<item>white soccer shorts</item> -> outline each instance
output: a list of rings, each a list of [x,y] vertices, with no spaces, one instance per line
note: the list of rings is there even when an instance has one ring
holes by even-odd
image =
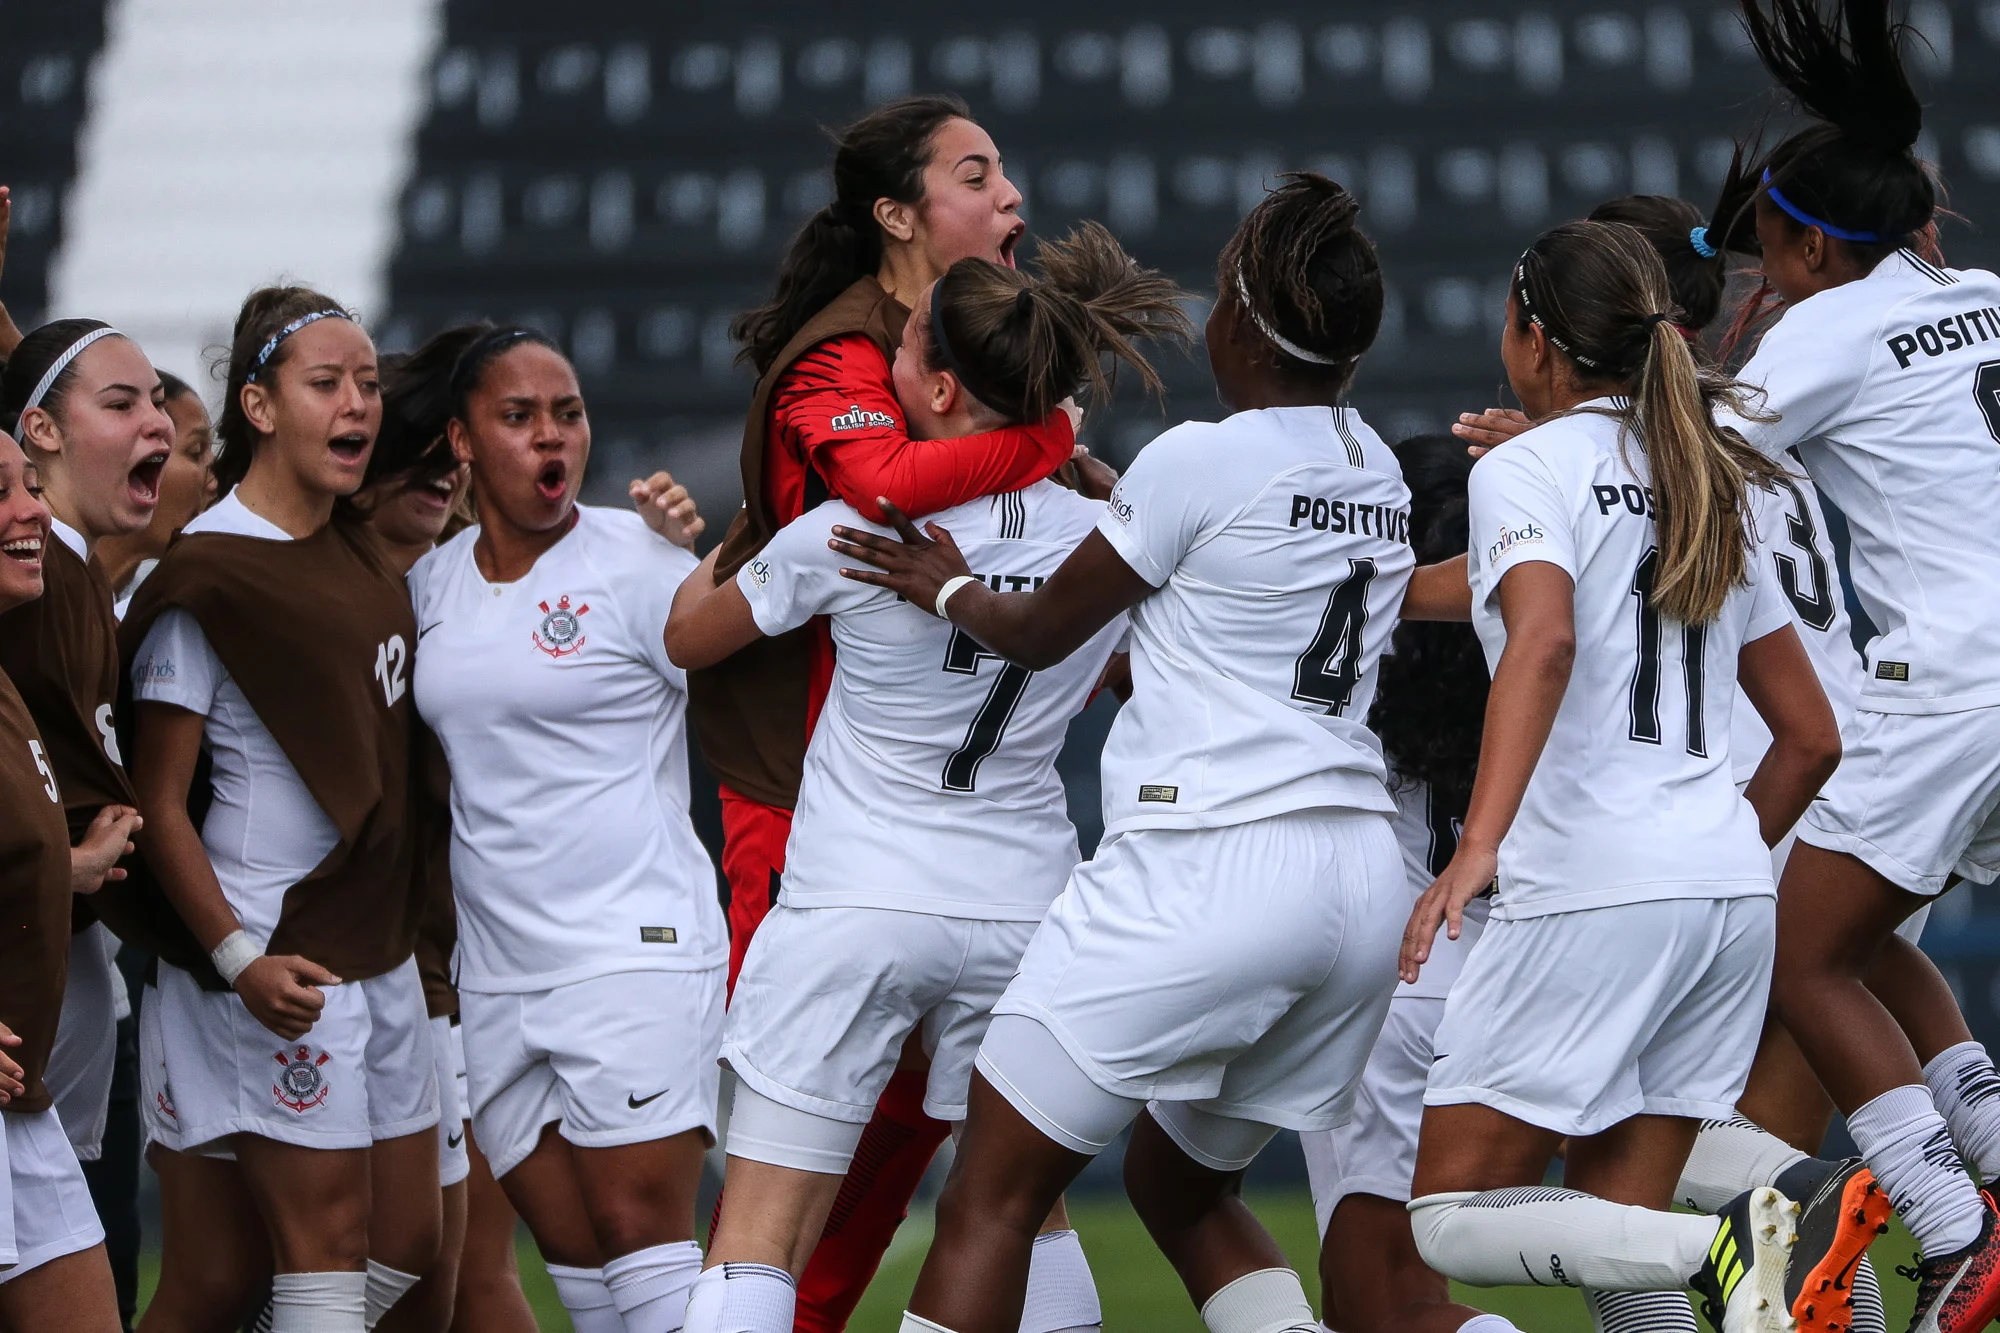
[[[905,1040],[914,1029],[931,1061],[924,1103],[925,1113],[944,1122],[964,1119],[972,1065],[995,1003],[1013,979],[1037,922],[972,920],[897,910],[857,907],[796,908],[780,904],[772,909],[752,940],[730,1004],[721,1059],[740,1080],[773,1102],[828,1119],[865,1125],[895,1069]]]
[[[1435,1037],[1436,1056],[1424,1100],[1427,1106],[1478,1103],[1559,1134],[1588,1137],[1639,1113],[1716,1120],[1734,1115],[1758,1045],[1766,1008],[1775,940],[1775,897],[1760,896],[1725,899],[1670,899],[1489,923],[1452,990]]]
[[[1372,1049],[1360,1079],[1351,1116],[1346,1125],[1300,1135],[1320,1234],[1324,1235],[1334,1208],[1349,1194],[1368,1194],[1404,1204],[1410,1200],[1426,1086],[1435,1053],[1433,1040],[1447,1002],[1443,998],[1398,996],[1392,1000],[1383,1030]]]
[[[1797,836],[1811,845],[1853,855],[1903,890],[1932,897],[1942,892],[1952,873],[1982,885],[2000,879],[2000,706],[1943,714],[1894,714],[1857,710],[1844,730],[1842,762],[1802,820]]]
[[[1031,1017],[1047,1028],[1091,1081],[1118,1097],[1188,1103],[1214,1115],[1302,1131],[1329,1129],[1347,1119],[1359,1075],[1383,1022],[1396,980],[1397,950],[1412,907],[1400,853],[1385,815],[1316,808],[1218,828],[1134,830],[1109,837],[1051,907],[994,1013]]]
[[[465,1116],[462,1109],[462,1050],[455,1037],[453,1024],[449,1017],[430,1018],[431,1043],[440,1095],[440,1111],[437,1128],[440,1186],[447,1187],[463,1182],[470,1175],[470,1159],[465,1143]]]
[[[723,1024],[724,967],[694,971],[639,971],[612,973],[534,992],[460,992],[460,1020],[473,1131],[497,1178],[532,1154],[545,1124],[559,1123],[561,1136],[578,1147],[611,1147],[661,1139],[695,1129],[714,1140],[719,1092],[718,1052]]]
[[[96,1161],[101,1155],[117,1049],[116,994],[125,984],[113,961],[117,941],[100,922],[70,936],[69,962],[58,1027],[43,1078],[68,1137],[81,1161]]]
[[[305,1147],[347,1150],[433,1128],[439,1119],[439,1096],[429,1023],[415,961],[410,960],[383,976],[324,988],[326,1005],[311,1030],[289,1043],[256,1021],[236,994],[203,991],[186,972],[163,963],[142,1015],[142,1094],[149,1138],[177,1151],[208,1152],[226,1148],[229,1134],[250,1133]]]
[[[61,1256],[89,1249],[103,1241],[104,1234],[79,1163],[54,1109],[31,1113],[0,1111],[0,1184],[6,1195],[0,1202],[0,1263],[14,1266],[0,1269],[0,1285]]]

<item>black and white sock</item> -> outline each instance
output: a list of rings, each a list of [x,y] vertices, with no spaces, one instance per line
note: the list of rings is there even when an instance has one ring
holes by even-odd
[[[1856,1110],[1848,1119],[1850,1133],[1891,1202],[1927,1257],[1945,1255],[1971,1244],[1981,1233],[1984,1206],[1953,1142],[1944,1118],[1938,1112],[1925,1085],[1909,1085],[1889,1090]]]

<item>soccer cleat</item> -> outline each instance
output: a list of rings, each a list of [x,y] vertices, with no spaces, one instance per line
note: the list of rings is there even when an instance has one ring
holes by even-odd
[[[1718,1216],[1718,1229],[1702,1268],[1689,1283],[1703,1298],[1702,1313],[1719,1333],[1793,1333],[1794,1323],[1785,1301],[1786,1272],[1796,1236],[1799,1207],[1771,1187],[1760,1187],[1741,1194]]]
[[[1958,1251],[1932,1259],[1921,1259],[1915,1269],[1898,1268],[1899,1274],[1916,1278],[1918,1289],[1910,1333],[1977,1333],[2000,1315],[2000,1233],[1996,1233],[1996,1203],[1992,1194],[1982,1189],[1980,1196],[1984,1210],[1979,1238]]]
[[[1808,1192],[1805,1181],[1790,1181],[1803,1201],[1797,1223],[1798,1240],[1789,1259],[1785,1285],[1786,1304],[1801,1333],[1846,1333],[1852,1323],[1854,1270],[1875,1238],[1886,1231],[1892,1209],[1887,1197],[1860,1159],[1848,1159],[1820,1172],[1820,1179]]]

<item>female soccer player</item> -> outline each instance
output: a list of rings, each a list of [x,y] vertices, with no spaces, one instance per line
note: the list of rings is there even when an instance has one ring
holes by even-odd
[[[158,498],[150,522],[136,533],[106,536],[98,541],[93,553],[117,599],[116,608],[121,618],[138,584],[155,565],[173,536],[213,501],[213,428],[207,409],[193,387],[171,373],[162,371],[159,376],[165,392],[163,407],[174,427],[174,449],[161,469],[157,485]]]
[[[1485,919],[1484,902],[1469,905],[1460,937],[1441,942],[1417,982],[1398,985],[1358,1086],[1351,1121],[1337,1128],[1300,1135],[1322,1237],[1320,1264],[1325,1327],[1344,1333],[1412,1333],[1468,1327],[1475,1333],[1508,1328],[1505,1320],[1450,1302],[1447,1280],[1427,1266],[1417,1252],[1407,1212],[1426,1079],[1434,1056],[1433,1039],[1450,988]],[[1476,635],[1464,625],[1406,621],[1395,628],[1368,723],[1382,743],[1395,810],[1392,821],[1412,898],[1427,888],[1452,858],[1472,787],[1489,679]],[[1411,498],[1410,533],[1415,560],[1428,565],[1464,555],[1468,543],[1466,485],[1473,461],[1451,436],[1419,436],[1394,447]]]
[[[1299,172],[1251,212],[1222,253],[1206,345],[1228,420],[1179,426],[1150,444],[1117,487],[1097,528],[1038,591],[996,593],[972,576],[945,528],[922,532],[893,512],[902,544],[856,528],[836,528],[835,551],[878,568],[843,571],[942,612],[975,641],[1024,668],[1052,667],[1125,611],[1132,612],[1134,689],[1104,751],[1107,839],[1052,906],[1000,1003],[977,1060],[964,1139],[938,1212],[938,1231],[903,1328],[995,1333],[1018,1325],[1032,1238],[1063,1187],[1136,1118],[1125,1160],[1127,1192],[1213,1330],[1313,1328],[1300,1281],[1234,1193],[1241,1172],[1279,1128],[1328,1129],[1341,1120],[1390,998],[1395,944],[1408,896],[1387,815],[1393,808],[1377,743],[1361,724],[1374,693],[1376,664],[1411,572],[1407,493],[1394,456],[1341,399],[1379,326],[1384,291],[1374,247],[1355,225],[1356,202],[1331,179]]]
[[[119,857],[132,849],[127,837],[139,824],[130,808],[106,806],[73,848],[49,749],[9,675],[0,671],[0,805],[8,814],[0,829],[0,1051],[0,1141],[7,1167],[0,1184],[0,1272],[0,1323],[16,1328],[64,1328],[86,1333],[115,1333],[121,1323],[98,1220],[74,1152],[66,1138],[44,1079],[62,1001],[73,895],[97,890]],[[44,558],[55,539],[33,466],[11,437],[0,442],[0,615],[44,595]]]
[[[1075,433],[1066,414],[955,441],[911,439],[891,381],[891,361],[915,296],[960,258],[983,258],[1010,265],[1025,227],[1018,215],[1021,194],[1006,177],[994,142],[955,97],[915,97],[884,104],[837,134],[833,168],[836,199],[805,224],[781,265],[771,300],[734,324],[744,360],[758,372],[741,450],[745,509],[724,541],[716,578],[731,579],[780,527],[831,495],[874,517],[877,495],[921,515],[1027,485],[1050,475],[1071,456]],[[756,927],[777,894],[806,745],[831,677],[833,645],[822,617],[691,677],[691,710],[706,764],[720,778],[734,977]],[[800,1333],[837,1333],[859,1300],[947,1128],[921,1110],[927,1078],[919,1062],[891,1078],[859,1156],[870,1168],[849,1175],[822,1255],[801,1280]]]
[[[1745,435],[1774,458],[1794,448],[1817,484],[1849,519],[1854,590],[1879,634],[1867,647],[1865,677],[1839,771],[1806,815],[1782,880],[1774,1005],[1922,1249],[1916,1327],[1947,1332],[1982,1327],[2000,1311],[2000,1241],[1992,1196],[1980,1197],[1958,1154],[1963,1151],[1984,1173],[2000,1169],[2000,1110],[1982,1093],[1997,1077],[1938,975],[1895,930],[1958,877],[1986,883],[2000,874],[2000,620],[1990,591],[2000,580],[2000,535],[1974,516],[2000,502],[2000,474],[1990,460],[2000,433],[2000,361],[1989,347],[2000,334],[2000,278],[1981,270],[1948,270],[1917,253],[1937,215],[1933,179],[1914,153],[1922,111],[1900,62],[1887,0],[1849,0],[1829,18],[1807,3],[1748,4],[1750,33],[1766,66],[1813,120],[1742,173],[1753,207],[1715,220],[1729,247],[1759,254],[1765,282],[1787,305],[1743,371],[1776,419],[1746,424]]]
[[[123,628],[135,702],[133,769],[143,806],[157,812],[143,844],[149,866],[186,931],[162,951],[156,1023],[141,1024],[159,1080],[154,1113],[185,1151],[233,1149],[270,1239],[275,1333],[370,1328],[436,1258],[439,1228],[434,1064],[412,947],[421,899],[413,892],[406,811],[410,753],[409,658],[417,636],[402,581],[343,499],[360,487],[381,417],[374,346],[341,306],[303,287],[253,292],[233,333],[217,475],[225,497],[193,522],[139,591]],[[200,830],[187,813],[202,752],[212,760]]]
[[[1790,827],[1838,759],[1837,732],[1783,595],[1753,544],[1754,505],[1778,469],[1713,420],[1737,392],[1694,360],[1660,259],[1636,230],[1586,221],[1545,232],[1515,266],[1501,350],[1512,387],[1537,427],[1482,459],[1471,480],[1473,614],[1494,671],[1477,779],[1456,855],[1411,915],[1402,976],[1417,978],[1438,927],[1498,881],[1491,920],[1450,994],[1428,1083],[1411,1212],[1421,1254],[1439,1271],[1472,1283],[1553,1282],[1610,1291],[1700,1289],[1720,1330],[1780,1329],[1796,1317],[1843,1323],[1847,1302],[1827,1276],[1846,1272],[1888,1212],[1878,1191],[1855,1218],[1833,1204],[1806,1219],[1774,1189],[1747,1192],[1718,1220],[1665,1213],[1700,1120],[1729,1116],[1742,1089],[1762,1024],[1774,921],[1768,845]],[[1730,778],[1727,727],[1738,679],[1776,737],[1743,801]],[[1565,1190],[1534,1189],[1558,1142],[1567,1136]]]
[[[1078,858],[1054,764],[1070,718],[1086,704],[1124,628],[1116,619],[1056,669],[1034,674],[996,659],[975,641],[889,593],[843,580],[827,540],[834,526],[866,522],[847,504],[831,500],[783,529],[736,578],[719,587],[700,569],[682,586],[668,630],[669,653],[693,666],[707,665],[753,640],[831,613],[837,651],[833,689],[808,754],[783,894],[751,947],[730,1011],[722,1058],[737,1074],[723,1210],[688,1315],[693,1333],[788,1333],[794,1322],[793,1284],[812,1252],[876,1101],[913,1033],[929,1061],[926,1113],[948,1122],[962,1121],[974,1053],[1031,934]],[[1037,280],[986,260],[961,260],[916,300],[893,369],[903,413],[919,438],[949,438],[1043,416],[1084,387],[1106,388],[1100,357],[1114,352],[1159,387],[1134,340],[1188,334],[1173,283],[1134,264],[1100,225],[1042,245]],[[1046,481],[946,512],[993,585],[1027,587],[1046,579],[1095,525],[1104,505]],[[1059,1208],[1037,1243],[1026,1333],[1095,1327],[1102,1321],[1086,1261]]]
[[[103,539],[144,529],[151,518],[174,437],[159,378],[138,346],[100,321],[70,318],[34,329],[17,348],[0,383],[0,411],[42,480],[56,541],[44,554],[44,595],[0,618],[0,662],[33,715],[61,790],[73,842],[80,842],[101,810],[122,818],[137,813],[113,725],[119,675],[112,588],[90,559]],[[111,938],[81,900],[73,918],[63,1012],[46,1079],[65,1130],[81,1161],[95,1161],[101,1152],[117,1044],[115,995],[124,985],[112,962]]]
[[[451,877],[457,905],[460,1014],[473,1127],[496,1176],[534,1233],[578,1329],[659,1333],[679,1327],[701,1254],[694,1241],[694,1198],[715,1122],[726,941],[709,862],[688,817],[683,674],[666,659],[663,634],[673,590],[697,562],[631,514],[577,504],[591,438],[583,401],[571,364],[542,336],[520,328],[487,328],[461,352],[449,374],[451,449],[471,470],[481,521],[419,561],[410,576],[423,643],[414,682],[421,713],[451,761]]]

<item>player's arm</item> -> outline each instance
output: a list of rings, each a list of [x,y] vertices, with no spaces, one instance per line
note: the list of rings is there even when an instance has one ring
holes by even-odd
[[[719,545],[688,575],[676,592],[664,631],[666,652],[671,663],[685,670],[699,669],[720,662],[762,635],[745,594],[735,577],[715,583],[715,564],[721,549]]]
[[[1468,557],[1462,554],[1445,561],[1419,567],[1413,571],[1399,614],[1399,619],[1419,621],[1469,622],[1471,618],[1471,592],[1468,573]]]
[[[1010,426],[982,434],[942,440],[917,440],[907,434],[903,409],[895,396],[887,359],[871,341],[857,335],[834,340],[796,363],[777,399],[780,428],[790,432],[831,491],[866,517],[876,517],[876,498],[885,496],[907,513],[928,515],[986,495],[1015,490],[1050,476],[1072,457],[1076,437],[1069,416],[1059,409],[1041,423]]]
[[[1507,639],[1489,692],[1477,773],[1457,850],[1450,864],[1419,899],[1405,933],[1399,968],[1403,980],[1415,981],[1442,923],[1452,939],[1459,937],[1463,907],[1492,884],[1497,868],[1497,850],[1516,816],[1567,689],[1576,651],[1573,578],[1562,566],[1542,561],[1524,561],[1504,572],[1496,590]]]
[[[1738,655],[1738,682],[1774,738],[1743,793],[1757,813],[1765,845],[1774,847],[1795,825],[1837,767],[1843,751],[1838,726],[1812,662],[1794,627],[1789,624],[1744,644]]]
[[[243,928],[219,884],[199,834],[186,810],[204,732],[205,717],[180,706],[142,700],[136,704],[134,755],[130,772],[141,808],[151,812],[137,844],[170,901],[203,948],[211,953]],[[339,983],[339,978],[304,957],[259,955],[243,967],[231,983],[256,1019],[285,1040],[294,1040],[312,1027],[325,1003],[319,986]]]

